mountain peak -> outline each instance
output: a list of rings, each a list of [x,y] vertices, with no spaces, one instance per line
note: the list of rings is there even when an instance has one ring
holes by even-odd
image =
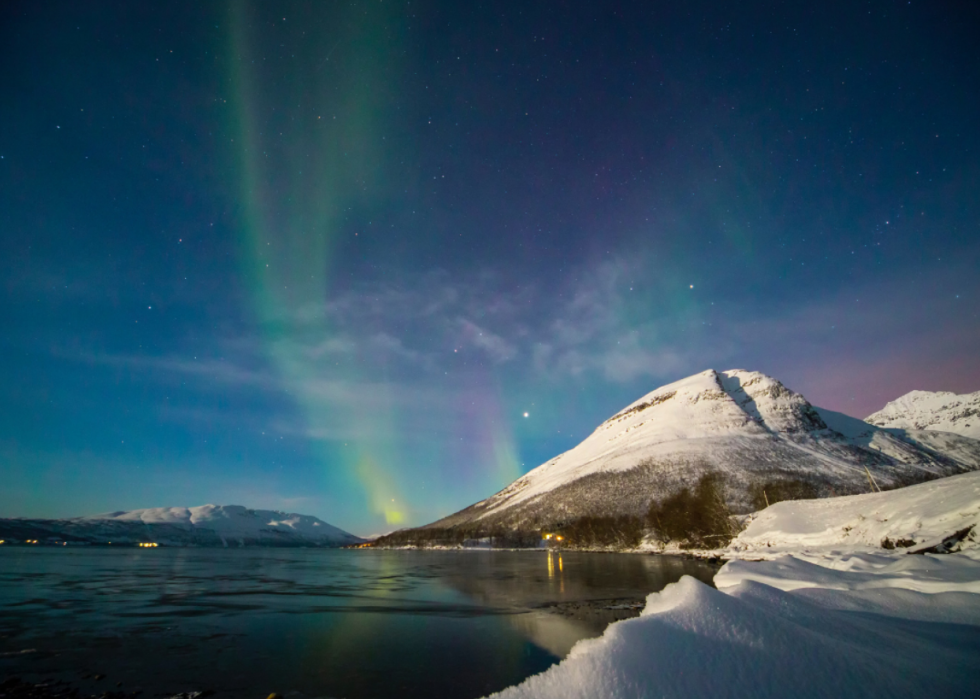
[[[801,432],[827,428],[805,397],[787,388],[779,381],[763,373],[738,369],[719,371],[709,369],[658,388],[628,406],[603,423],[598,430],[610,429],[628,419],[632,428],[635,417],[651,408],[664,407],[647,414],[642,424],[646,424],[654,413],[665,429],[665,436],[676,439],[697,436],[701,433],[717,433],[743,429],[756,434],[759,428],[766,432]]]
[[[523,526],[566,521],[588,515],[644,515],[651,502],[696,483],[705,473],[717,474],[726,485],[726,498],[739,511],[755,509],[752,492],[769,484],[802,484],[817,496],[867,491],[869,473],[883,487],[980,468],[980,443],[965,438],[917,433],[908,439],[901,431],[886,431],[855,418],[815,408],[802,396],[767,374],[741,369],[721,371],[709,369],[650,391],[602,423],[580,444],[525,474],[493,496],[429,526],[454,527],[479,522],[481,526]],[[823,415],[836,426],[829,427]]]
[[[867,417],[865,421],[883,428],[916,429],[954,433],[980,440],[980,391],[960,395],[950,392],[935,392],[914,390],[886,404],[881,410]]]

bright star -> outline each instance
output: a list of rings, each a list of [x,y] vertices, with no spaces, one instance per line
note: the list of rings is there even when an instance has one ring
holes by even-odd
[[[529,417],[529,413],[528,412],[524,412],[523,415],[525,418]]]

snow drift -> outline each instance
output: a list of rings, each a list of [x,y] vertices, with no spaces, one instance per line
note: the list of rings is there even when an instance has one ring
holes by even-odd
[[[492,696],[502,699],[565,699],[602,697],[612,699],[715,697],[815,697],[876,696],[901,697],[973,697],[980,674],[976,653],[980,638],[980,595],[948,592],[932,604],[921,604],[922,595],[901,590],[877,591],[873,597],[863,593],[820,594],[821,590],[789,592],[748,580],[723,593],[687,577],[650,596],[642,617],[612,624],[600,639],[580,642],[560,665]]]

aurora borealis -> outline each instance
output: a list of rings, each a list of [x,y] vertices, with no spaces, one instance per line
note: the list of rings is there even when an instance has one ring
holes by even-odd
[[[424,523],[488,496],[531,468],[576,444],[609,415],[658,386],[704,369],[748,368],[773,375],[821,406],[862,417],[910,389],[965,391],[980,389],[980,97],[980,55],[974,46],[980,11],[967,3],[535,3],[385,2],[6,2],[0,10],[0,256],[4,282],[0,424],[0,516],[73,516],[111,510],[211,502],[311,513],[359,535]]]

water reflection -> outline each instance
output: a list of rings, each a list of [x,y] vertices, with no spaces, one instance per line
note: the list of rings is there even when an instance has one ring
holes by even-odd
[[[514,684],[558,661],[579,639],[599,635],[611,618],[604,602],[624,599],[639,600],[687,572],[709,581],[713,569],[695,562],[644,556],[558,552],[459,552],[152,549],[144,551],[13,549],[0,551],[0,674],[51,673],[73,680],[86,672],[104,673],[130,690],[140,686],[147,695],[211,688],[230,698],[296,691],[308,696],[381,697],[474,697]]]
[[[636,615],[649,593],[660,590],[683,575],[690,575],[710,585],[716,568],[704,562],[671,557],[618,554],[565,552],[552,550],[544,553],[483,552],[457,555],[470,557],[459,562],[460,574],[447,573],[446,581],[475,602],[487,607],[511,610],[504,617],[511,627],[540,647],[559,657],[564,657],[579,640],[599,636],[612,621]]]
[[[548,551],[546,555],[547,561],[549,579],[555,579],[555,574],[556,558],[557,560],[558,578],[560,585],[560,592],[563,593],[564,589],[563,563],[561,553],[553,551]]]

